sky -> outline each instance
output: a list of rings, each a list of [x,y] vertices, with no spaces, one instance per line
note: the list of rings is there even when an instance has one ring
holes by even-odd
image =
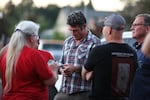
[[[122,10],[124,6],[123,2],[122,2],[119,0],[92,0],[93,5],[96,10],[101,11],[113,11]],[[84,2],[86,6],[89,2],[89,0],[33,0],[33,1],[37,7],[43,7],[49,4],[56,4],[60,7],[63,7],[68,5],[72,6],[76,6],[76,5],[81,3],[81,1],[85,1]],[[0,8],[3,8],[5,5],[9,0],[0,0]],[[19,4],[21,1],[22,0],[12,0],[14,4]]]

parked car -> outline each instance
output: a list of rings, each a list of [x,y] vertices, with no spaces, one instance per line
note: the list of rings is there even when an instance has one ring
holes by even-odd
[[[124,32],[123,33],[123,38],[124,42],[128,44],[132,47],[133,47],[133,45],[135,41],[136,40],[132,38],[132,32],[130,31],[126,31]],[[101,41],[102,44],[105,44],[106,42],[105,38],[102,38]]]
[[[40,40],[39,49],[41,50],[45,50],[51,53],[54,57],[56,61],[59,61],[60,57],[62,53],[63,43],[63,41],[57,40],[50,40],[42,39]]]

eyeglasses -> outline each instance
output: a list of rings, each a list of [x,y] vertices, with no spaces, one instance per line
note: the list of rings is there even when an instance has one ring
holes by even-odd
[[[133,27],[138,26],[144,25],[145,26],[147,24],[132,24]]]
[[[33,36],[37,39],[40,39],[40,36],[38,35],[31,35]]]

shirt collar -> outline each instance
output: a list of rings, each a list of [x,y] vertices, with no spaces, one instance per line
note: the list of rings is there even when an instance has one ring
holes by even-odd
[[[135,42],[133,45],[137,50],[141,49],[143,42],[141,43]]]

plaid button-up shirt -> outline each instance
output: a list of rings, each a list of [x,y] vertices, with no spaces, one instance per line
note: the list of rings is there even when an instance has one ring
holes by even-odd
[[[82,67],[86,61],[89,53],[92,48],[98,45],[100,45],[100,39],[98,38],[89,31],[89,32],[85,39],[77,46],[75,45],[75,41],[73,36],[70,37],[65,40],[63,50],[63,54],[60,60],[60,63],[63,64],[70,64],[74,66],[75,67],[81,67],[82,70]],[[91,88],[91,82],[83,80],[82,81],[81,72],[74,72],[72,75],[67,77],[63,76],[62,83],[61,87],[60,92],[63,92],[69,94],[85,91],[89,91]]]

